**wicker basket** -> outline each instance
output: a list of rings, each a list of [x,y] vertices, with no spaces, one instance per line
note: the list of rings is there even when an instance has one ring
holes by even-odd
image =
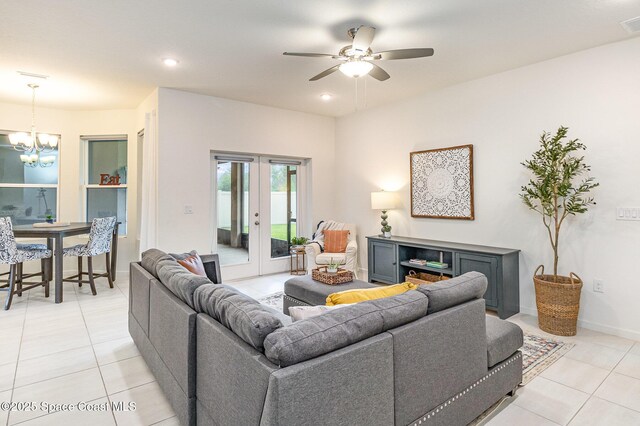
[[[570,273],[569,277],[561,276],[545,275],[543,265],[540,265],[536,270],[533,278],[535,287],[539,326],[543,331],[560,336],[576,336],[581,290],[584,282],[574,273]]]
[[[405,276],[405,281],[418,285],[425,284],[433,284],[433,283],[449,279],[450,277],[442,275],[437,275],[424,272],[420,272],[416,273],[414,270],[410,270],[408,275]]]
[[[328,273],[326,265],[321,267],[315,268],[312,271],[312,279],[323,283],[329,285],[334,285],[341,284],[353,281],[353,272],[344,269],[340,269],[335,273]]]

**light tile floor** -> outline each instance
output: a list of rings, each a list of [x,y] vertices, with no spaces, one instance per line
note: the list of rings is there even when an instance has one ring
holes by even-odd
[[[21,298],[16,298],[10,311],[0,311],[0,402],[47,402],[53,404],[88,402],[95,404],[136,402],[136,411],[120,411],[68,412],[51,407],[52,412],[0,411],[0,425],[20,424],[25,426],[59,424],[72,425],[178,425],[173,412],[130,338],[127,331],[128,277],[122,275],[116,280],[116,289],[109,289],[104,279],[98,280],[98,295],[93,297],[87,285],[80,288],[71,284],[65,285],[65,302],[55,306],[52,298],[46,299],[40,289],[31,290]],[[529,332],[570,342],[576,344],[565,356],[519,391],[515,398],[507,398],[484,423],[490,425],[640,425],[640,343],[581,328],[577,336],[565,338],[548,335],[537,328],[535,317],[518,315],[510,319]],[[282,290],[284,281],[289,278],[289,274],[277,274],[228,283],[255,298],[260,298]],[[5,301],[2,293],[0,303]]]

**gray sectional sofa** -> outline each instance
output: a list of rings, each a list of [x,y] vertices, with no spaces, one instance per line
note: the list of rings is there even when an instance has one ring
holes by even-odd
[[[143,253],[142,262],[131,263],[129,328],[132,337],[182,423],[190,425],[465,425],[518,386],[522,377],[522,331],[513,324],[486,316],[483,296],[487,279],[481,274],[474,273],[399,295],[333,310],[320,316],[292,323],[288,317],[259,303],[229,286],[221,284],[217,255],[202,256],[208,278],[195,276],[179,265],[174,258],[156,249]]]

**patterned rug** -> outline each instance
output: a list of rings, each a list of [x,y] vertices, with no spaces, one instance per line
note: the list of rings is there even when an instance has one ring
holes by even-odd
[[[524,344],[521,349],[523,356],[523,380],[522,385],[525,385],[560,358],[575,345],[531,334],[524,332]],[[281,312],[283,305],[282,300],[283,292],[278,292],[258,299],[258,301]]]

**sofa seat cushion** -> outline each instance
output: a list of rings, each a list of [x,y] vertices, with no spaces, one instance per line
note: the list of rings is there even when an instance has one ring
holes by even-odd
[[[295,322],[288,326],[276,330],[265,339],[264,344],[266,357],[275,364],[285,367],[305,361],[364,340],[375,335],[410,322],[425,316],[428,308],[428,299],[421,293],[413,291],[394,296],[360,303],[339,309],[332,310],[315,317]]]
[[[504,361],[514,354],[523,344],[523,333],[520,327],[513,323],[488,315],[487,314],[486,319],[487,349],[487,353],[488,367],[490,368]]]
[[[474,299],[478,299],[482,298],[487,288],[487,279],[483,274],[476,272],[469,272],[457,277],[431,284],[420,285],[417,290],[425,294],[429,299],[429,306],[428,315],[466,302]]]
[[[309,274],[297,277],[291,278],[284,283],[284,293],[287,295],[310,305],[325,305],[327,296],[333,293],[345,290],[381,287],[378,285],[359,280],[353,280],[352,282],[336,285],[329,285],[313,280]]]
[[[167,258],[163,258],[158,261],[157,271],[157,275],[164,286],[181,300],[194,310],[194,293],[197,288],[203,285],[210,284],[214,284],[206,277],[193,274],[180,265],[173,257],[167,255]]]
[[[278,313],[272,309],[261,304],[252,298],[227,285],[211,284],[201,286],[196,289],[194,295],[194,309],[198,312],[207,314],[259,351],[263,351],[264,339],[275,330],[284,327]]]
[[[316,256],[315,261],[317,265],[327,265],[333,261],[340,264],[346,264],[346,253],[331,253],[325,252]]]

